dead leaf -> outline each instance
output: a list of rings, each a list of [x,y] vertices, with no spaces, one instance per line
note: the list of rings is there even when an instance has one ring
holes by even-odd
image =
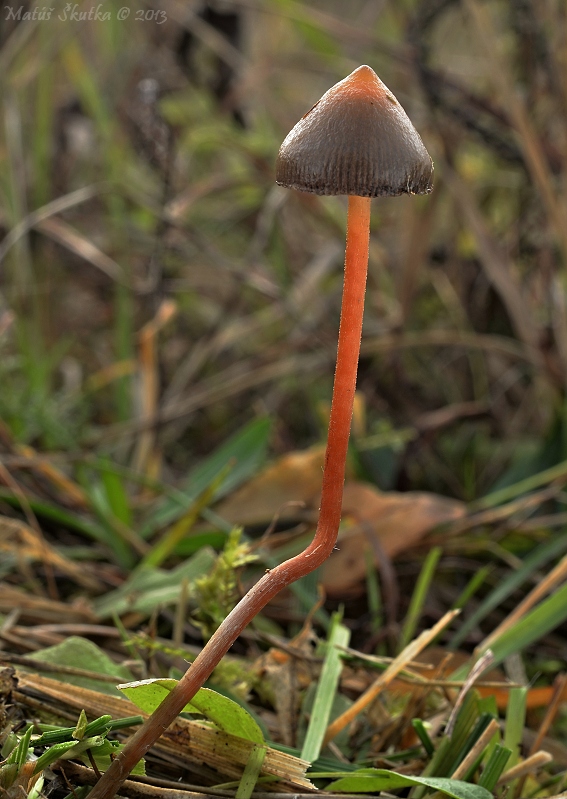
[[[310,623],[306,623],[298,635],[288,643],[287,652],[273,647],[255,662],[254,670],[262,679],[262,690],[268,693],[276,711],[282,743],[293,747],[296,743],[297,716],[301,703],[301,692],[317,679],[318,665],[313,663],[313,655],[316,638]]]
[[[297,507],[289,504],[299,502],[315,506],[321,489],[325,446],[317,446],[303,451],[294,451],[282,457],[220,504],[215,510],[221,516],[232,523],[247,526],[268,525],[277,513],[281,518],[289,518],[297,515]]]
[[[439,524],[461,518],[465,513],[465,505],[461,501],[423,492],[395,492],[381,493],[371,485],[355,482],[345,484],[343,500],[343,522],[348,522],[340,533],[338,547],[321,569],[321,581],[328,594],[342,594],[364,580],[366,571],[365,552],[370,551],[374,562],[378,562],[380,550],[392,558],[420,542],[426,534]]]
[[[383,493],[371,485],[346,479],[343,501],[343,528],[340,534],[338,549],[321,569],[321,580],[328,594],[334,595],[341,594],[360,584],[364,579],[366,571],[365,552],[370,551],[376,564],[381,552],[393,557],[419,543],[428,532],[441,523],[452,521],[465,516],[465,505],[460,501],[432,494],[416,492],[399,493],[395,492]],[[277,514],[281,519],[300,518],[316,521],[321,489],[324,458],[324,446],[316,446],[304,451],[296,451],[283,456],[215,508],[218,514],[232,523],[245,526],[267,527]],[[295,503],[304,503],[305,507],[300,513]]]

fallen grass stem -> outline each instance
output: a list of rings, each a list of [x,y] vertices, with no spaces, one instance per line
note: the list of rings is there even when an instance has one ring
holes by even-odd
[[[410,662],[442,632],[461,611],[455,610],[450,610],[430,629],[424,631],[398,655],[382,675],[354,702],[352,706],[334,721],[328,728],[324,740],[324,744],[328,743],[343,729],[385,689],[396,677],[405,666]]]
[[[520,763],[504,772],[498,781],[496,785],[503,785],[524,777],[548,764],[552,762],[553,758],[549,752],[543,750],[533,754]]]
[[[464,758],[451,775],[451,779],[464,779],[468,776],[473,777],[470,773],[477,762],[483,755],[493,736],[499,732],[499,724],[497,720],[493,718],[489,720],[485,730],[480,735],[476,741],[469,749]],[[482,718],[478,721],[482,723]]]

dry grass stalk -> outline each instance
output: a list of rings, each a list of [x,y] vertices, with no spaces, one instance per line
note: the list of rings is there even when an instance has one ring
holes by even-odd
[[[483,753],[493,737],[499,730],[499,724],[496,719],[492,719],[485,730],[451,776],[452,779],[463,779],[469,770]]]
[[[553,694],[536,736],[530,747],[529,752],[530,757],[538,751],[554,720],[561,705],[567,697],[567,674],[563,673],[555,679]]]
[[[192,762],[206,764],[232,779],[240,779],[254,743],[212,728],[201,722],[178,718],[155,744],[155,750]],[[99,693],[92,690],[64,683],[39,675],[17,670],[18,690],[14,692],[15,700],[25,704],[29,696],[45,698],[59,705],[79,711],[83,708],[90,718],[108,714],[116,718],[138,715],[147,716],[128,700]],[[267,752],[262,769],[262,775],[278,777],[273,787],[285,792],[308,791],[313,790],[313,785],[305,776],[309,763],[267,746]]]
[[[532,178],[539,191],[558,241],[564,253],[567,253],[567,229],[565,225],[565,209],[560,197],[555,190],[550,168],[542,149],[541,144],[524,103],[519,96],[507,62],[501,55],[501,40],[494,28],[490,15],[485,6],[475,0],[465,0],[465,5],[477,30],[479,42],[483,45],[488,62],[492,65],[491,72],[503,106],[509,115],[518,135],[518,140]]]
[[[356,700],[351,707],[340,716],[328,727],[325,739],[326,744],[342,730],[386,688],[408,664],[418,656],[461,611],[451,610],[444,615],[432,628],[423,632],[398,655],[384,673],[380,675],[374,683]]]
[[[503,773],[497,783],[497,785],[502,785],[526,776],[551,762],[553,758],[549,752],[543,751],[539,751],[532,755],[522,762]]]
[[[511,628],[542,598],[567,579],[567,556],[565,556],[534,588],[520,603],[483,642],[474,650],[478,653],[485,650],[505,632]]]
[[[6,517],[0,517],[0,552],[12,554],[20,561],[41,562],[49,567],[54,568],[86,589],[97,591],[101,589],[101,583],[80,565],[65,557],[46,542],[40,532],[24,522],[19,520]]]

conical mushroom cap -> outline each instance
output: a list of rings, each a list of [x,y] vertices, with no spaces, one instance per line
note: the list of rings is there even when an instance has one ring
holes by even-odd
[[[432,189],[433,163],[420,137],[403,109],[395,97],[369,66],[360,66],[347,77],[332,87],[295,126],[282,143],[276,163],[276,183],[286,187],[322,195],[353,195],[372,197],[383,195],[418,194],[429,193]]]

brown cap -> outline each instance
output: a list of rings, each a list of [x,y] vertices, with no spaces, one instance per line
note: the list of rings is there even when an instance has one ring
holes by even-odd
[[[433,163],[420,137],[399,102],[369,66],[360,66],[347,77],[332,87],[295,126],[287,136],[281,146],[276,164],[276,183],[286,187],[322,195],[355,195],[369,197],[384,195],[417,194],[429,193],[432,189]]]

